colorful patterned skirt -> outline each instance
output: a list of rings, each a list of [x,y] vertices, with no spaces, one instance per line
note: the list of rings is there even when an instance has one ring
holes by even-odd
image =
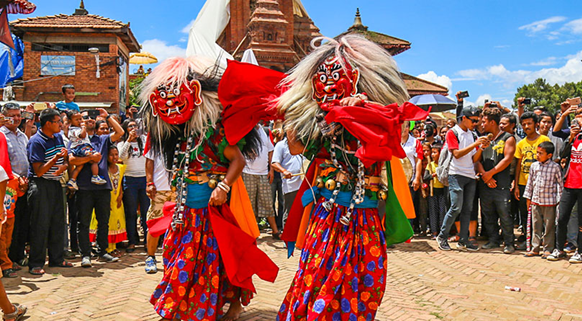
[[[240,296],[240,300],[243,305],[247,306],[252,298],[251,291],[233,286],[228,279],[222,260],[213,228],[210,222],[208,208],[196,209],[186,208],[184,216],[184,225],[176,230],[168,229],[168,233],[164,243],[163,262],[165,269],[163,279],[156,288],[150,300],[159,315],[167,319],[192,320],[217,320],[221,315],[224,304],[236,297]]]
[[[320,321],[367,320],[374,320],[378,307],[382,300],[386,286],[387,262],[386,245],[380,219],[376,208],[356,209],[352,215],[352,219],[349,226],[342,225],[338,220],[347,210],[346,206],[336,205],[330,214],[320,205],[326,198],[320,198],[311,219],[307,232],[297,272],[277,316],[277,321],[316,320]]]

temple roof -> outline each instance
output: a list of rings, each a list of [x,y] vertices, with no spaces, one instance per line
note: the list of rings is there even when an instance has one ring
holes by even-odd
[[[34,17],[19,19],[9,23],[15,34],[20,35],[26,32],[78,32],[82,33],[93,32],[102,32],[117,33],[131,52],[140,52],[140,46],[137,40],[131,31],[129,24],[119,21],[88,13],[85,9],[82,0],[81,5],[72,15],[61,14],[48,16]]]
[[[424,94],[435,94],[448,95],[448,88],[426,80],[415,77],[405,73],[401,73],[403,79],[408,90],[410,97]]]
[[[368,27],[363,25],[362,22],[358,7],[355,18],[354,23],[347,31],[337,36],[338,37],[348,34],[358,34],[362,35],[367,39],[378,44],[388,50],[392,56],[394,56],[407,50],[411,48],[411,43],[405,40],[377,32],[368,30]]]

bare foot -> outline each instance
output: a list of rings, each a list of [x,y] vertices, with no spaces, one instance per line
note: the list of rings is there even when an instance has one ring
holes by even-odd
[[[221,321],[232,321],[237,320],[240,316],[240,314],[244,311],[242,306],[239,300],[233,300],[230,304],[230,306],[228,310],[224,316],[222,317]]]

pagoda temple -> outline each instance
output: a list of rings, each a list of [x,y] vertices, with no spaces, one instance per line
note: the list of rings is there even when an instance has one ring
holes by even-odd
[[[282,71],[288,71],[311,51],[310,43],[312,39],[322,35],[307,13],[300,0],[230,0],[230,22],[216,42],[234,57],[240,61],[245,50],[252,49],[260,66]],[[359,34],[384,47],[393,57],[411,48],[411,43],[405,40],[370,30],[363,25],[359,11],[357,10],[354,24],[345,32],[339,35],[352,34]],[[437,94],[448,95],[448,88],[407,74],[401,73],[411,97],[424,94]]]

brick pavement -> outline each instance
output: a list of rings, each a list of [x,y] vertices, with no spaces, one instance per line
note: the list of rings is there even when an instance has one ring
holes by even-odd
[[[513,255],[502,254],[500,249],[475,252],[444,252],[437,250],[435,242],[428,239],[418,239],[409,244],[401,244],[389,250],[388,279],[385,297],[377,315],[378,320],[582,320],[582,265],[571,265],[567,262],[546,262],[538,258],[525,258],[517,252]],[[17,279],[2,279],[12,302],[24,303],[30,307],[29,320],[160,320],[147,301],[161,274],[145,275],[144,268],[145,253],[137,251],[131,254],[123,256],[120,262],[108,264],[96,262],[92,268],[81,269],[77,260],[75,269],[47,268],[47,273],[41,277],[33,276],[23,270]],[[268,234],[263,234],[259,241],[260,246],[281,268],[276,284],[256,280],[258,294],[239,320],[246,321],[273,320],[297,268],[297,258],[286,259],[283,241],[274,241]],[[521,292],[511,292],[503,289],[506,285],[523,288]]]

